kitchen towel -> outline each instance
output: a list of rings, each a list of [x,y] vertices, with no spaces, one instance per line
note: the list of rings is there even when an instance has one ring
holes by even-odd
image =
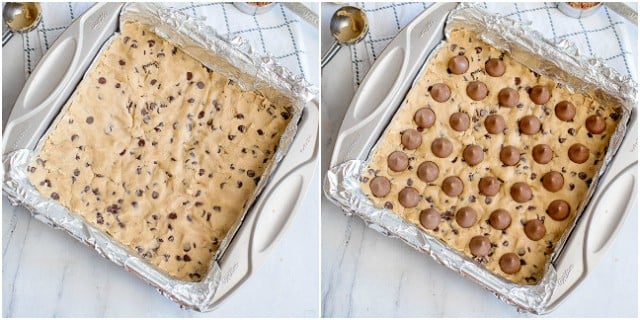
[[[554,42],[566,39],[577,46],[581,54],[602,59],[606,64],[612,67],[622,75],[630,75],[637,83],[637,27],[614,12],[603,6],[592,15],[579,19],[568,17],[558,10],[558,3],[478,3],[477,6],[493,13],[497,13],[523,23],[531,23],[532,28],[542,33],[549,40]],[[381,3],[360,2],[351,4],[364,9],[369,19],[369,33],[362,42],[350,47],[351,53],[353,81],[354,89],[359,86],[371,65],[386,46],[402,28],[431,4],[427,3]]]
[[[280,3],[273,6],[265,14],[252,15],[241,12],[232,3],[202,3],[184,2],[182,3],[163,3],[164,6],[174,8],[201,19],[224,37],[231,38],[239,36],[249,41],[254,51],[260,55],[270,55],[294,74],[303,76],[310,83],[318,87],[319,83],[318,62],[318,29],[312,26]],[[72,21],[93,5],[93,3],[84,3],[70,2],[68,3],[41,3],[42,9],[42,21],[37,29],[24,35],[25,74],[28,76],[34,69],[40,59],[53,44],[60,34],[69,26]],[[317,14],[319,10],[317,5],[309,3],[305,5]]]

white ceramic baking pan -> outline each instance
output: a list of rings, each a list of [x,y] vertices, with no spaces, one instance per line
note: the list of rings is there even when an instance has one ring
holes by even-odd
[[[241,226],[222,256],[218,258],[221,274],[220,282],[214,296],[207,309],[212,310],[227,298],[251,276],[263,263],[273,249],[294,215],[305,195],[315,169],[319,152],[318,147],[319,109],[317,102],[312,101],[306,105],[298,125],[297,134],[288,151],[247,214]],[[3,134],[3,155],[19,149],[34,149],[39,141],[70,96],[103,45],[119,28],[119,16],[123,3],[100,3],[95,5],[74,21],[56,41],[39,63],[27,81],[12,110]],[[176,297],[169,294],[170,298],[180,301],[180,297]]]
[[[409,24],[390,42],[371,67],[349,106],[337,137],[330,163],[330,167],[352,160],[366,160],[371,150],[387,126],[420,72],[429,54],[444,38],[444,26],[449,12],[456,7],[458,3],[436,3],[419,15]],[[608,248],[625,218],[636,201],[637,185],[638,140],[637,109],[634,109],[630,118],[625,139],[601,180],[598,187],[561,252],[553,262],[558,275],[558,284],[544,312],[551,312],[567,297],[596,266]]]

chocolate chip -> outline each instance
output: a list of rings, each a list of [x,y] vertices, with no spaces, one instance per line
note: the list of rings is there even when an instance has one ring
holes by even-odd
[[[379,176],[372,179],[369,184],[370,189],[374,196],[379,197],[383,197],[387,195],[390,191],[391,187],[390,181],[385,177],[381,176]]]
[[[483,236],[475,236],[470,240],[469,245],[470,251],[473,256],[479,257],[483,257],[489,255],[491,247],[491,243],[489,239]]]
[[[255,171],[251,170],[248,170],[247,172],[247,176],[250,177],[254,177],[255,175]]]
[[[435,118],[436,120],[435,114],[431,108],[422,108],[415,112],[414,117],[414,121],[418,126],[420,128],[430,128],[435,122]]]
[[[433,141],[431,145],[431,149],[432,153],[438,157],[443,158],[448,157],[451,153],[453,149],[453,145],[452,144],[447,138],[443,137],[442,138],[438,138]]]
[[[535,104],[542,105],[549,101],[550,97],[551,97],[551,93],[548,87],[543,85],[537,85],[530,89],[531,90],[529,94],[531,99]]]
[[[155,191],[152,192],[152,197],[153,199],[157,199],[159,197],[159,193]]]
[[[416,149],[421,145],[422,141],[422,136],[417,130],[413,129],[407,129],[401,133],[401,142],[403,146],[407,149],[412,150]]]
[[[441,218],[441,214],[436,210],[432,208],[430,208],[420,211],[420,215],[419,219],[422,226],[427,229],[431,230],[435,230],[438,226],[440,222]]]
[[[106,82],[106,78],[102,77],[101,76],[98,80],[99,84],[105,84]]]
[[[258,129],[257,132],[257,134],[261,136],[264,135],[264,131],[262,129]]]
[[[86,123],[88,124],[92,124],[94,122],[94,118],[91,116],[90,116],[86,118]]]
[[[186,74],[186,78],[187,80],[191,80],[193,76],[192,72],[187,72]]]
[[[202,119],[205,115],[205,112],[204,111],[200,111],[198,114],[198,119]]]
[[[142,147],[145,146],[145,140],[143,139],[139,139],[138,144],[138,146]]]
[[[546,229],[544,223],[540,220],[536,219],[532,219],[527,221],[524,226],[525,235],[530,239],[534,241],[540,240],[544,237],[546,233]]]
[[[50,197],[54,200],[59,200],[59,194],[56,193],[56,192],[52,192],[54,193],[51,193]]]
[[[177,219],[177,213],[173,212],[172,212],[168,215],[169,219],[171,219],[173,220]]]
[[[242,181],[237,181],[237,188],[241,188],[243,185]]]
[[[148,40],[148,43],[149,47],[153,47],[155,45],[155,41],[153,40]]]
[[[127,63],[125,61],[121,59],[120,61],[119,59],[119,65],[123,66]]]
[[[78,176],[80,175],[80,170],[76,168],[75,170],[74,168],[73,175],[77,177]]]
[[[521,133],[528,135],[533,135],[540,131],[541,129],[541,124],[540,120],[536,117],[532,115],[527,115],[519,120],[519,128]]]
[[[520,271],[521,265],[520,259],[516,254],[512,253],[507,253],[503,255],[502,255],[500,259],[499,258],[499,263],[501,270],[505,273],[510,274],[514,274]]]
[[[485,70],[490,76],[494,77],[498,77],[502,76],[505,72],[506,70],[506,66],[504,62],[500,59],[496,58],[493,58],[488,60],[485,64]]]
[[[450,59],[448,63],[448,67],[447,72],[455,74],[460,75],[464,73],[468,70],[469,64],[468,60],[465,56],[461,55],[456,55]]]
[[[99,212],[97,212],[96,215],[96,222],[99,224],[104,224],[104,219],[101,213]]]
[[[198,81],[197,84],[196,84],[199,89],[203,89],[205,85],[202,81]]]
[[[284,111],[280,113],[282,114],[281,115],[283,119],[288,120],[290,117],[291,116],[289,112],[285,111]]]
[[[505,88],[501,89],[498,95],[499,104],[502,106],[510,108],[516,107],[519,102],[519,95],[517,90],[512,88],[506,87],[508,88]]]
[[[464,131],[468,129],[470,124],[470,119],[469,115],[463,112],[456,112],[451,115],[449,119],[449,123],[452,129],[453,129],[460,132]]]
[[[408,166],[409,162],[409,158],[408,157],[404,152],[400,151],[395,151],[388,155],[387,160],[387,164],[389,169],[396,172],[400,172],[405,170]]]
[[[414,188],[410,187],[406,187],[400,191],[398,195],[398,200],[403,207],[408,208],[412,208],[416,206],[419,202],[421,198],[420,193]]]
[[[244,115],[240,113],[235,116],[236,118],[241,120],[244,119]]]
[[[245,129],[245,126],[243,125],[239,125],[237,129],[242,133],[244,133]]]
[[[185,254],[183,257],[183,259],[186,263],[187,262],[191,261],[191,258],[189,257],[190,256]]]

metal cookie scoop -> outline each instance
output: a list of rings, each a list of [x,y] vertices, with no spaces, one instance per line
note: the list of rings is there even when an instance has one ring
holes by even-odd
[[[38,2],[25,2],[21,3],[9,2],[5,4],[3,11],[3,19],[9,28],[3,35],[3,40],[2,44],[3,46],[13,37],[14,33],[23,33],[28,32],[36,28],[41,19],[41,8]]]
[[[368,31],[368,20],[364,12],[359,8],[351,6],[345,6],[337,10],[333,15],[330,22],[330,31],[335,40],[327,52],[323,56],[321,60],[321,67],[323,68],[335,55],[340,49],[342,45],[349,45],[354,44],[362,40]]]

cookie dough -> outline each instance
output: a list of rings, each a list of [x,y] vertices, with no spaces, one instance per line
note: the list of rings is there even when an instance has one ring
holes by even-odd
[[[57,201],[174,278],[186,281],[199,281],[206,273],[212,259],[224,237],[244,211],[266,167],[270,164],[282,133],[291,118],[291,107],[275,105],[257,92],[243,90],[231,80],[207,68],[178,48],[136,23],[126,23],[121,33],[101,56],[95,67],[78,86],[77,93],[67,104],[59,121],[48,136],[41,150],[29,168],[29,179],[40,193]]]
[[[580,93],[574,93],[547,77],[535,73],[506,54],[484,43],[474,34],[466,30],[453,30],[448,41],[428,63],[427,69],[407,95],[406,102],[395,115],[361,176],[361,187],[376,206],[389,209],[484,266],[490,271],[515,283],[534,284],[540,280],[557,242],[574,220],[595,174],[600,167],[611,136],[621,115],[621,110],[614,103],[603,105]],[[395,171],[387,169],[387,156],[396,151],[403,151],[410,160],[405,170]],[[417,191],[420,198],[416,205],[404,206],[397,195],[408,186]],[[370,182],[382,177],[390,183],[386,193],[372,193]],[[426,126],[414,122],[416,111],[426,115],[425,109],[432,110],[434,122]],[[422,141],[408,146],[401,140],[409,130],[412,141]],[[461,126],[462,113],[470,117],[469,126]],[[440,213],[440,219],[433,218],[435,212]]]

